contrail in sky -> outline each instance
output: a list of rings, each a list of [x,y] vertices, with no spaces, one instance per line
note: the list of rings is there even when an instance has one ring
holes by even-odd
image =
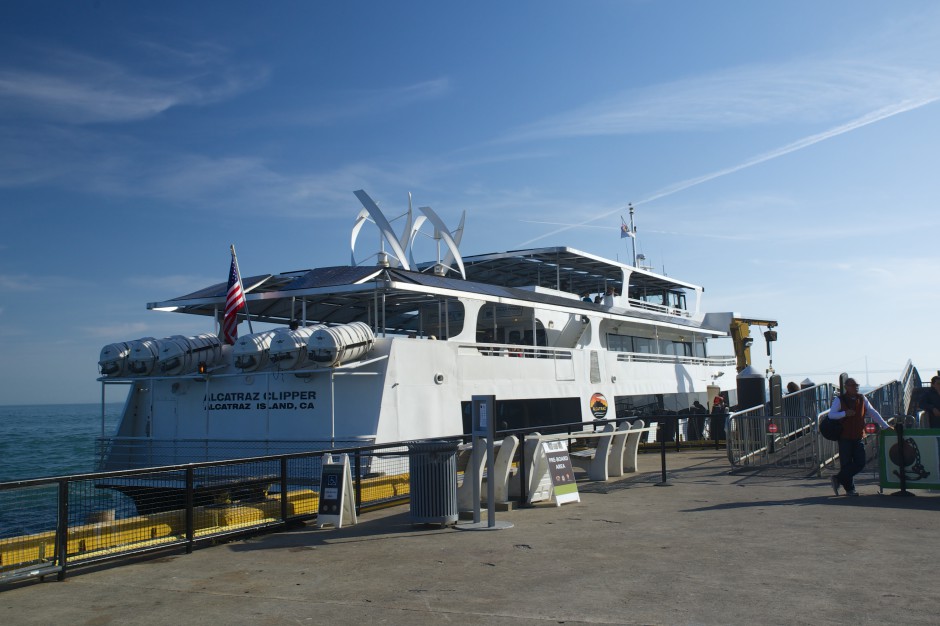
[[[632,204],[636,206],[656,200],[704,183],[748,168],[811,146],[820,142],[909,111],[917,109],[940,100],[940,96],[931,96],[918,99],[910,99],[881,108],[829,130],[801,139],[733,166],[698,177],[679,182],[654,193],[648,197]],[[622,212],[626,207],[618,208],[595,216],[578,224],[571,224],[521,243],[520,246],[526,246],[537,241],[568,230],[589,225],[593,222]]]

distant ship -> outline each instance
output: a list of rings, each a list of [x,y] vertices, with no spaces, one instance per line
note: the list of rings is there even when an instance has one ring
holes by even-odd
[[[732,313],[704,313],[702,307],[703,287],[567,247],[549,247],[463,257],[458,249],[465,221],[451,231],[434,211],[425,207],[390,221],[366,192],[354,192],[363,206],[353,226],[351,264],[243,278],[246,307],[237,314],[243,331],[246,318],[263,330],[242,335],[230,346],[219,339],[229,285],[223,282],[177,298],[148,304],[148,309],[206,316],[212,332],[193,337],[146,338],[106,345],[99,358],[103,401],[112,401],[116,388],[127,397],[116,434],[102,441],[99,470],[112,470],[458,435],[469,432],[471,396],[479,394],[495,395],[497,429],[508,429],[649,414],[734,392],[735,370],[747,345],[747,319]],[[356,240],[363,227],[377,228],[382,246],[369,265],[355,262]],[[440,250],[434,262],[414,263],[414,241],[429,226]],[[737,333],[738,357],[711,355],[708,341]],[[392,227],[403,220],[400,236]]]

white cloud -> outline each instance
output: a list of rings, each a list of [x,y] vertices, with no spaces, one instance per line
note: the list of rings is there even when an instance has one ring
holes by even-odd
[[[933,100],[940,96],[940,72],[918,68],[856,61],[814,61],[773,66],[744,66],[703,76],[627,91],[610,98],[535,123],[508,135],[502,141],[526,141],[567,137],[614,135],[680,131],[702,131],[794,122],[823,123],[910,101]]]
[[[0,67],[0,115],[70,124],[123,122],[153,117],[175,106],[188,105],[201,105],[227,99],[257,86],[266,78],[266,70],[256,66],[230,66],[217,50],[205,50],[200,53],[167,55],[163,49],[162,64],[169,58],[175,58],[179,64],[165,72],[160,68],[141,69],[65,49],[37,51],[31,67]]]
[[[39,289],[32,278],[26,275],[18,275],[0,274],[0,290],[7,291],[36,291]]]

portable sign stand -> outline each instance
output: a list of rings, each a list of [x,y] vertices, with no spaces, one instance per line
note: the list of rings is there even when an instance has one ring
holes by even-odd
[[[353,498],[353,488],[348,457],[344,454],[339,462],[334,462],[332,456],[328,454],[323,457],[320,481],[320,488],[316,528],[322,528],[327,525],[331,525],[336,528],[342,528],[344,514],[347,516],[352,525],[358,523]]]
[[[495,435],[495,396],[489,395],[473,395],[471,399],[472,409],[472,426],[473,452],[472,467],[480,467],[480,456],[483,452],[484,439],[486,444],[487,486],[488,518],[486,523],[481,522],[481,500],[480,485],[478,480],[474,480],[473,487],[473,498],[474,502],[473,519],[472,524],[457,524],[456,528],[463,530],[495,530],[513,528],[513,523],[505,521],[497,521],[495,513],[495,453],[494,439]]]
[[[581,502],[568,450],[567,441],[561,440],[543,441],[543,446],[547,462],[547,470],[550,477],[557,507],[569,502]]]
[[[940,429],[905,429],[902,424],[897,424],[894,432],[884,431],[879,432],[879,463],[880,485],[883,488],[902,490],[891,494],[897,496],[914,496],[910,489],[940,489]]]

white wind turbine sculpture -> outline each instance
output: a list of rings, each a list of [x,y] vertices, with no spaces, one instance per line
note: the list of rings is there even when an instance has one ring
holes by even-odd
[[[463,212],[459,225],[454,231],[450,231],[440,217],[429,207],[420,207],[419,211],[424,214],[414,218],[410,192],[408,212],[389,221],[371,197],[364,190],[359,190],[354,193],[364,207],[358,215],[352,231],[351,242],[351,265],[360,265],[369,258],[376,257],[379,265],[387,267],[400,267],[407,270],[418,268],[414,258],[414,243],[425,222],[430,222],[434,228],[433,238],[436,242],[437,262],[431,267],[436,275],[445,276],[449,271],[458,271],[465,280],[466,274],[459,248],[465,224],[465,212]],[[366,221],[370,221],[378,227],[380,235],[380,248],[379,252],[357,263],[355,256],[355,247],[358,236]],[[407,219],[401,237],[397,236],[390,223],[403,217]],[[447,247],[447,253],[442,257],[441,242]],[[451,267],[454,262],[457,266],[457,270]],[[388,245],[390,252],[385,249]]]

